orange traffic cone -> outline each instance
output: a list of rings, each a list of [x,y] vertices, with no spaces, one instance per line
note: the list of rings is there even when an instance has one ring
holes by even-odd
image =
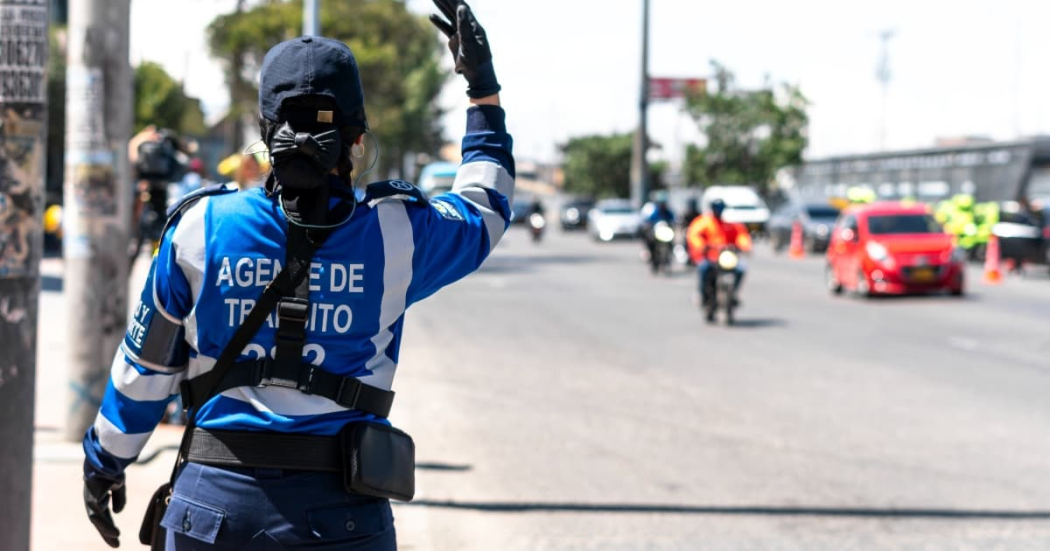
[[[991,234],[986,248],[984,268],[984,281],[988,284],[997,284],[1001,283],[1002,277],[1000,266],[1000,249],[998,237]]]
[[[796,220],[793,225],[792,230],[789,252],[790,256],[797,259],[803,258],[805,254],[803,243],[803,228],[801,222]]]

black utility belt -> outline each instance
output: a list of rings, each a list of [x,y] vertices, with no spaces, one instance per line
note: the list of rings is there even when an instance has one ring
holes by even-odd
[[[379,423],[362,421],[346,424],[336,436],[324,436],[262,432],[208,430],[194,428],[186,458],[188,461],[216,466],[267,468],[341,473],[344,487],[349,492],[370,496],[410,502],[414,494],[414,443],[408,434],[394,427]]]

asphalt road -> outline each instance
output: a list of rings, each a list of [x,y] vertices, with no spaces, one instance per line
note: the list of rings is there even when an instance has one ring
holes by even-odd
[[[761,245],[751,260],[737,327],[707,326],[691,301],[696,276],[681,270],[671,277],[652,277],[638,258],[638,243],[595,244],[582,234],[549,233],[545,241],[535,246],[515,227],[481,271],[408,311],[392,420],[415,436],[417,448],[417,500],[395,508],[402,550],[667,549],[1048,549],[1050,538],[1050,280],[1044,275],[987,287],[973,269],[967,298],[935,297],[868,300],[830,296],[822,284],[822,260],[777,258]]]

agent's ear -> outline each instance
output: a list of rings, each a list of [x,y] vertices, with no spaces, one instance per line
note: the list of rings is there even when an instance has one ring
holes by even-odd
[[[351,155],[355,158],[361,158],[364,153],[363,141],[364,133],[361,133],[357,138],[352,144],[350,149]]]

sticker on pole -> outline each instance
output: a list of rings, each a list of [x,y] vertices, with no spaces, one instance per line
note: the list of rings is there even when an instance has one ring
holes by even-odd
[[[46,68],[48,49],[48,15],[44,2],[27,2],[23,1],[14,6],[9,3],[0,4],[0,68],[0,103],[44,103],[46,99]]]
[[[0,278],[19,278],[33,275],[37,271],[40,254],[39,236],[42,230],[43,210],[42,191],[44,160],[47,46],[48,42],[48,24],[46,2],[42,0],[17,2],[0,2]]]

